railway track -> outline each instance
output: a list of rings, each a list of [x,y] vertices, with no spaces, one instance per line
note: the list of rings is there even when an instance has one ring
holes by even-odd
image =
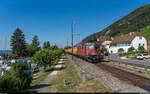
[[[103,63],[96,63],[98,64],[94,64],[97,66],[103,70],[104,70],[110,73],[115,77],[116,77],[121,80],[128,83],[129,84],[133,84],[131,85],[137,86],[146,90],[150,92],[150,79],[136,74],[123,70],[120,69],[109,65],[107,65]]]
[[[107,71],[107,72],[112,74],[112,76],[113,76],[124,82],[128,83],[128,84],[136,86],[141,88],[149,92],[150,92],[150,78],[145,77],[137,74],[135,73],[130,72],[126,70],[124,70],[120,68],[118,68],[114,66],[108,65],[110,64],[104,64],[107,62],[98,62],[100,63],[95,63],[94,65],[105,71]],[[76,56],[73,56],[79,59],[80,59],[82,58],[80,58]],[[136,66],[137,65],[131,64],[128,65],[132,65]],[[84,60],[85,61],[84,59],[81,60]],[[90,62],[88,62],[86,61],[88,63]],[[82,63],[81,61],[80,63]]]

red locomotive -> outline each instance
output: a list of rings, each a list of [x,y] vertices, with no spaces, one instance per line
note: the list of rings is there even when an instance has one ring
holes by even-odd
[[[79,44],[77,47],[77,55],[82,58],[90,62],[99,62],[101,59],[100,53],[101,55],[100,45],[97,43],[86,43],[84,44]]]

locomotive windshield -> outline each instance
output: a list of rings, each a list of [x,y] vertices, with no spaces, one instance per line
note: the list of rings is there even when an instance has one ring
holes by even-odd
[[[94,46],[92,45],[86,45],[86,49],[89,50],[95,49],[94,48]]]
[[[95,46],[91,45],[90,44],[89,49],[94,49],[94,47]]]

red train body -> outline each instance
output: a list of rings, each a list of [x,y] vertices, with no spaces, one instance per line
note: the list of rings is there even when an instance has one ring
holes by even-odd
[[[100,53],[101,55],[100,45],[96,43],[84,43],[86,44],[81,44],[77,46],[77,55],[83,58],[88,61],[93,62],[99,62],[101,59]]]

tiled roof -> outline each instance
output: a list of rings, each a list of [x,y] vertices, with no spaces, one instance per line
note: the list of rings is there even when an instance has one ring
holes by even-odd
[[[100,40],[97,42],[101,43],[105,41],[112,41],[112,40],[110,36],[100,36],[98,39]]]
[[[123,35],[118,36],[114,38],[111,44],[114,44],[122,42],[130,42],[137,36],[142,36],[142,35],[138,33],[140,32],[131,32],[131,33]]]

